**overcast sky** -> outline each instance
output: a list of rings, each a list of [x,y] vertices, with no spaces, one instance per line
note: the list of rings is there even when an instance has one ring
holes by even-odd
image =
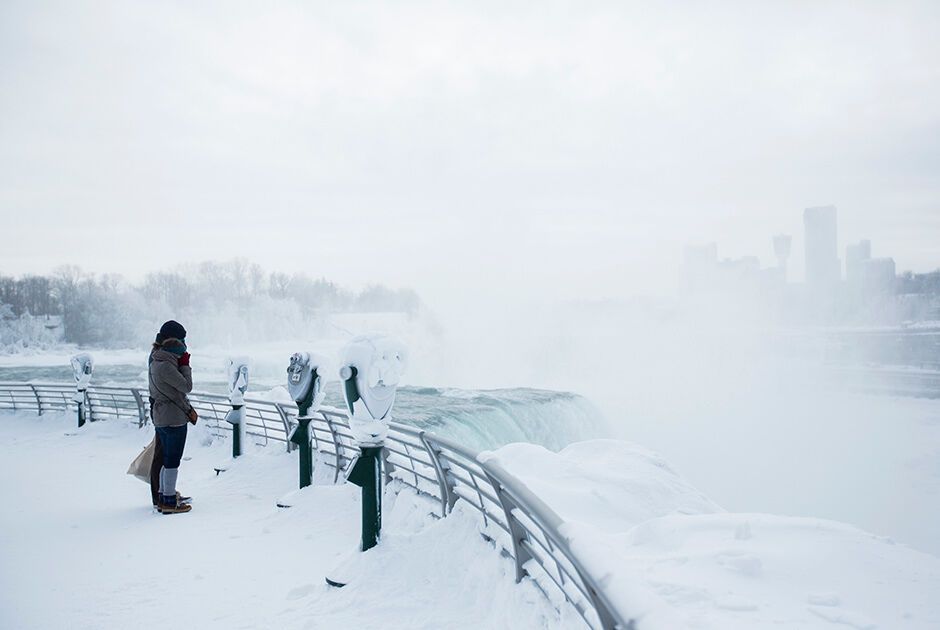
[[[604,298],[672,289],[684,243],[716,240],[723,256],[759,255],[769,265],[773,233],[794,234],[794,272],[802,273],[802,208],[833,203],[840,209],[840,245],[869,236],[876,256],[894,256],[900,270],[940,268],[940,3],[862,2],[712,3],[371,3],[47,2],[0,2],[0,273],[47,272],[63,262],[134,277],[180,262],[245,256],[273,270],[302,269],[355,287],[371,281],[414,287],[424,294],[513,287],[565,297]]]

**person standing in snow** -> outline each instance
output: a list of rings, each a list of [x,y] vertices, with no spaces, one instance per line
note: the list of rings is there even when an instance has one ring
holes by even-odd
[[[171,320],[164,323],[156,337],[149,359],[149,387],[151,403],[151,416],[156,432],[154,459],[151,468],[151,490],[154,504],[163,515],[188,512],[192,508],[176,490],[178,472],[185,445],[188,423],[195,424],[197,416],[186,395],[193,389],[192,372],[189,362],[190,358],[185,341],[186,329],[176,321]]]

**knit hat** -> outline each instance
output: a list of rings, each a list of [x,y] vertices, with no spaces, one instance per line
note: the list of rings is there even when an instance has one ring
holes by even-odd
[[[159,332],[156,337],[156,342],[161,343],[168,338],[184,339],[186,335],[186,331],[184,327],[174,320],[169,320],[162,325]]]

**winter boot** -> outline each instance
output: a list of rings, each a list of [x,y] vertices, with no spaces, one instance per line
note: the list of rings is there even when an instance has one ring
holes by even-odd
[[[173,514],[189,512],[192,508],[191,504],[182,503],[178,501],[176,496],[161,496],[161,504],[158,509],[161,514]]]
[[[187,504],[191,503],[192,497],[187,496],[183,496],[180,492],[176,492],[176,503]],[[162,506],[158,498],[158,502],[153,504],[154,510],[159,511],[161,510]]]

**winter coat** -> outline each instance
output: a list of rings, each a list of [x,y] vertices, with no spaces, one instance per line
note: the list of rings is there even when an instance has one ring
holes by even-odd
[[[155,427],[169,427],[185,425],[188,421],[187,411],[192,407],[186,395],[192,391],[193,386],[191,366],[178,366],[179,356],[162,349],[157,349],[152,352],[149,370],[149,385],[150,397],[154,399],[152,410],[152,420]]]

